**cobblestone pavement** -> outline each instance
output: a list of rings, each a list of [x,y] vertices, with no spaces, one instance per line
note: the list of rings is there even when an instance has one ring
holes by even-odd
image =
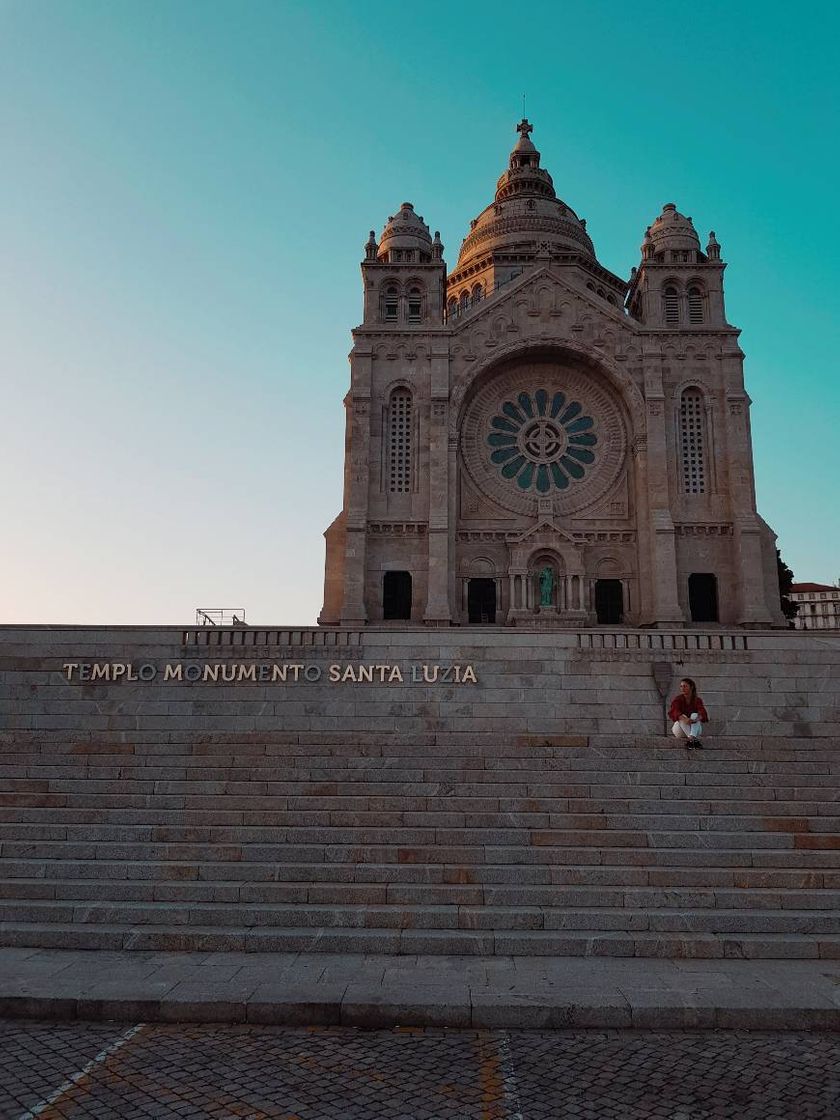
[[[217,1120],[525,1120],[834,1120],[840,1117],[840,1037],[831,1034],[601,1031],[503,1032],[420,1029],[364,1032],[351,1029],[9,1022],[0,1022],[0,1119],[5,1120],[128,1120],[202,1118]]]

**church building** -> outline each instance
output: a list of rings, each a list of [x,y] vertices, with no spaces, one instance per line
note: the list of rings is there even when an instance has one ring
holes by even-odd
[[[749,413],[738,330],[726,321],[721,248],[712,231],[703,249],[692,221],[669,202],[644,234],[639,265],[625,281],[599,263],[585,222],[557,195],[524,119],[492,202],[472,221],[454,269],[448,275],[440,239],[407,202],[388,220],[378,242],[372,230],[362,264],[364,321],[353,332],[350,391],[347,395],[343,509],[327,531],[325,590],[321,626],[495,625],[537,628],[608,626],[782,627],[773,533],[756,511]]]

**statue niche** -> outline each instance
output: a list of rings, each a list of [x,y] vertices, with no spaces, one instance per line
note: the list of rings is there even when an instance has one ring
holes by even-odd
[[[566,542],[559,549],[554,542],[528,540],[531,534],[526,534],[526,539],[511,548],[509,572],[510,585],[510,607],[507,620],[511,624],[535,626],[542,628],[586,626],[589,610],[588,585],[584,575],[583,560],[578,549]],[[544,531],[536,536],[548,537]]]

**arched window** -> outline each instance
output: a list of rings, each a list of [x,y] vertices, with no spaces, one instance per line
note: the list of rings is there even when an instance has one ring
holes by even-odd
[[[398,319],[399,307],[399,291],[396,285],[387,285],[384,291],[383,302],[383,316],[386,321],[395,321]]]
[[[706,493],[706,440],[703,398],[698,388],[689,388],[683,392],[680,405],[680,450],[683,491],[688,494]]]
[[[690,324],[702,324],[704,320],[703,294],[702,289],[698,286],[691,286],[688,291],[688,315]]]
[[[680,320],[679,303],[679,294],[677,289],[674,285],[670,285],[664,288],[663,293],[664,320],[666,325],[678,325]]]
[[[417,323],[421,321],[422,315],[422,293],[420,287],[414,286],[408,291],[408,321]]]
[[[469,294],[467,290],[464,290],[460,296],[460,310],[462,313],[468,309],[469,303]]]
[[[398,388],[391,394],[388,413],[387,463],[388,489],[390,493],[406,493],[411,490],[412,440],[412,397],[408,389]]]
[[[447,307],[447,316],[449,320],[456,318],[457,314],[457,302],[455,298],[451,297],[448,302]]]
[[[471,301],[472,305],[477,305],[483,297],[483,290],[481,284],[477,284],[472,288]]]

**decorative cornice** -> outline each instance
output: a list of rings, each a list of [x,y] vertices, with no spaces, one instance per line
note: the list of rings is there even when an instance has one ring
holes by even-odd
[[[396,522],[368,521],[367,526],[368,533],[380,535],[425,535],[427,528],[426,522]]]
[[[674,528],[677,536],[732,536],[734,531],[732,524],[706,524],[690,523],[688,524],[675,524]]]

